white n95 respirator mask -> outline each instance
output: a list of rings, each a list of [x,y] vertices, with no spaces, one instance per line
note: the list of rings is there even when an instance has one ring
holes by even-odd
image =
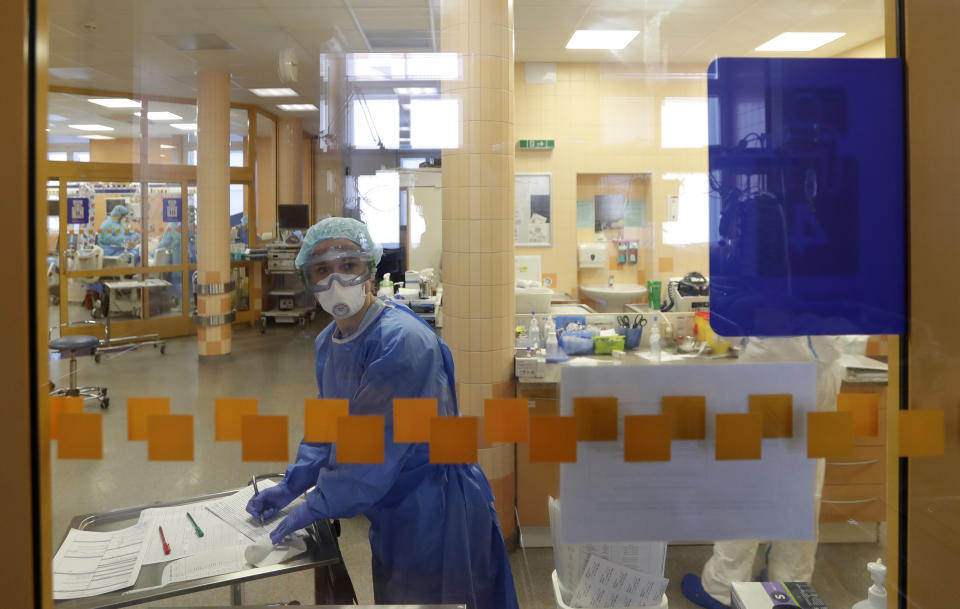
[[[324,310],[336,319],[346,319],[358,313],[363,307],[366,297],[363,278],[359,276],[346,276],[335,274],[322,281],[317,283],[314,294],[316,300]]]

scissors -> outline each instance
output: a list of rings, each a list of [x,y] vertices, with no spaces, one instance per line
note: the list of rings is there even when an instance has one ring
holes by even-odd
[[[634,317],[632,323],[628,315],[622,315],[617,317],[619,325],[624,328],[644,328],[647,324],[647,319],[642,315],[638,315]]]

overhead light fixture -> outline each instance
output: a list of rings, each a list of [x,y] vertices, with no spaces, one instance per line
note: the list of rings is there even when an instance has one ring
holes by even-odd
[[[92,99],[88,99],[88,102],[110,108],[141,108],[141,102],[127,98],[94,98]]]
[[[589,50],[620,50],[626,47],[640,32],[635,30],[576,30],[566,45],[566,49]]]
[[[175,149],[176,147],[177,146],[166,144],[160,144],[159,148],[160,147],[162,149]]]
[[[79,136],[91,140],[111,140],[116,139],[110,136],[98,135],[95,134],[91,135],[85,135]]]
[[[288,88],[256,88],[254,89],[249,89],[250,92],[260,97],[280,97],[297,96],[298,94],[295,90]]]
[[[172,123],[169,125],[179,130],[188,131],[196,131],[198,127],[196,123]]]
[[[844,32],[784,32],[759,46],[754,50],[764,52],[802,52],[814,50],[844,36]]]
[[[48,122],[64,122],[68,120],[68,117],[63,116],[58,114],[48,114]]]
[[[319,109],[313,104],[280,104],[276,106],[281,110],[288,111],[316,111]]]
[[[108,126],[97,124],[71,124],[67,126],[71,127],[70,128],[82,131],[89,131],[93,132],[100,131],[112,131],[115,129]]]
[[[148,120],[155,121],[160,121],[181,120],[183,117],[173,113],[165,111],[148,111],[147,116]],[[139,111],[133,114],[138,117],[142,115]]]
[[[394,88],[394,92],[398,95],[433,95],[438,93],[438,91],[435,87],[417,88],[418,87],[408,88],[400,87],[398,88]]]

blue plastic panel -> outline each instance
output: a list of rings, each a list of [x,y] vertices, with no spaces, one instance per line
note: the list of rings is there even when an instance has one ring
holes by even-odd
[[[897,59],[799,59],[719,58],[708,69],[709,120],[711,325],[719,335],[787,336],[829,334],[903,334],[905,317],[905,228],[903,138],[902,69]]]

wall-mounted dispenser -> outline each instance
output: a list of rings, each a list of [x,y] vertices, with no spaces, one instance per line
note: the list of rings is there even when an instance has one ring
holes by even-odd
[[[606,243],[602,242],[596,243],[583,243],[579,244],[578,249],[579,254],[578,258],[579,262],[579,268],[584,269],[599,269],[606,268],[607,264],[606,255]]]

